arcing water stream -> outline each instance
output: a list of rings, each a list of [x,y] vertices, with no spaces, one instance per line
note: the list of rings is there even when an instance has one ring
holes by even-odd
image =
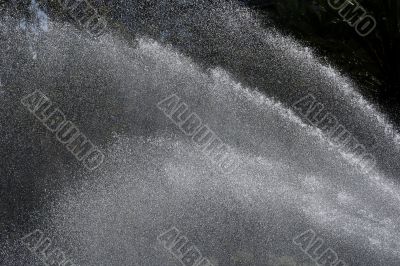
[[[141,16],[129,23],[138,29],[137,43],[132,45],[111,31],[97,39],[92,39],[69,25],[49,21],[47,30],[35,35],[34,46],[18,20],[4,15],[1,20],[1,114],[1,146],[7,157],[2,159],[2,207],[4,218],[0,256],[2,265],[33,265],[41,262],[22,248],[17,239],[37,227],[56,240],[75,263],[81,265],[180,265],[157,241],[157,236],[172,226],[179,228],[216,265],[314,265],[291,240],[306,229],[314,229],[347,265],[398,265],[400,260],[399,234],[400,194],[397,178],[400,170],[398,149],[384,131],[390,124],[374,106],[360,95],[352,82],[318,60],[309,49],[269,28],[262,28],[249,11],[233,4],[218,4],[207,6],[201,1],[183,10],[178,3],[161,2],[145,10],[151,15],[149,25],[140,22]],[[87,171],[67,151],[20,103],[21,98],[38,88],[55,102],[106,155],[104,163],[92,172]],[[192,141],[157,108],[158,102],[175,93],[231,148],[238,161],[237,167],[230,173],[223,173],[200,152]],[[320,129],[307,123],[293,110],[292,104],[311,92],[376,158],[376,164],[370,172],[361,172],[354,162],[357,158],[340,150]],[[32,59],[32,46],[36,55]]]

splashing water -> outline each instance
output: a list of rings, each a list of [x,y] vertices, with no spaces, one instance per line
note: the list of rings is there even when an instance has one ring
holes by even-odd
[[[0,142],[10,156],[5,162],[4,175],[11,199],[18,193],[26,214],[9,214],[8,220],[17,223],[41,228],[57,239],[78,265],[177,265],[177,261],[157,243],[157,235],[173,225],[181,229],[215,265],[233,265],[233,258],[239,254],[249,254],[247,265],[275,265],[279,257],[292,256],[294,265],[311,265],[310,261],[292,242],[292,238],[311,227],[324,236],[325,241],[350,265],[398,265],[400,236],[398,220],[400,196],[397,181],[399,153],[383,131],[388,123],[383,115],[357,92],[350,80],[339,75],[333,68],[325,66],[307,49],[271,29],[262,29],[248,11],[224,5],[220,7],[200,9],[206,19],[210,50],[217,48],[222,58],[218,68],[206,61],[199,62],[195,55],[201,44],[194,45],[190,51],[184,43],[173,48],[165,44],[166,32],[158,42],[156,37],[138,37],[135,47],[111,33],[94,40],[86,37],[70,26],[49,22],[49,28],[37,39],[37,59],[32,63],[22,33],[11,34],[11,29],[19,22],[7,17],[2,18],[2,35],[10,37],[3,44],[9,55],[2,53],[4,77],[10,77],[13,72],[16,79],[6,79],[2,101],[1,134],[6,137]],[[107,158],[98,171],[86,172],[19,104],[19,99],[35,89],[42,89],[97,144],[103,147]],[[349,155],[334,146],[320,130],[303,122],[288,106],[311,90],[364,142],[373,134],[378,144],[372,151],[377,158],[377,166],[369,173],[360,172]],[[157,102],[174,93],[180,96],[223,140],[240,160],[239,167],[229,174],[222,174],[156,106]],[[20,265],[29,255],[22,255],[15,238],[26,233],[23,226],[6,239],[2,239],[4,265]],[[246,38],[255,47],[244,47],[242,41]],[[225,35],[236,41],[229,44],[223,40]],[[212,30],[208,27],[216,23],[221,27]]]
[[[37,57],[37,53],[35,47],[38,40],[39,36],[42,31],[47,32],[48,30],[48,17],[44,11],[40,9],[39,4],[34,0],[32,0],[29,9],[31,19],[27,18],[22,18],[18,27],[18,29],[25,31],[30,50],[32,54],[32,58],[35,60]]]

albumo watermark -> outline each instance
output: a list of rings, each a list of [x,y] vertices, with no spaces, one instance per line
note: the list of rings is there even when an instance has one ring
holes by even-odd
[[[293,239],[293,243],[298,246],[299,246],[302,251],[309,256],[309,258],[313,260],[317,265],[326,266],[348,266],[343,260],[340,260],[336,252],[332,249],[325,245],[324,244],[324,240],[317,236],[315,232],[311,228],[297,236]]]
[[[106,20],[98,14],[98,11],[86,0],[58,0],[63,9],[70,14],[80,26],[85,29],[94,36],[98,36],[102,34],[106,27]]]
[[[355,0],[328,0],[328,4],[335,10],[337,10],[339,14],[343,19],[345,21],[352,27],[353,27],[360,36],[364,37],[370,34],[375,28],[377,24],[375,18],[370,15],[368,15],[366,10]]]
[[[294,110],[304,118],[311,124],[318,128],[328,137],[332,144],[336,145],[341,148],[345,152],[353,154],[353,158],[356,162],[356,165],[361,171],[368,172],[374,168],[376,164],[376,159],[372,154],[368,152],[366,147],[358,141],[356,137],[339,122],[338,118],[331,113],[327,111],[323,103],[317,101],[313,95],[309,94],[296,101],[293,105]]]
[[[75,125],[74,123],[67,119],[63,112],[52,103],[48,97],[38,90],[37,90],[32,93],[23,97],[21,100],[22,105],[26,107],[50,132],[55,133],[57,140],[65,146],[77,160],[82,162],[85,167],[90,170],[94,170],[100,166],[104,160],[105,156]]]
[[[77,266],[77,264],[73,263],[72,260],[68,259],[63,251],[54,245],[52,239],[45,237],[43,231],[37,229],[29,233],[20,239],[23,245],[27,247],[32,253],[46,265],[51,266]]]
[[[169,96],[158,103],[157,106],[185,135],[190,136],[195,145],[214,163],[224,172],[229,172],[238,166],[238,161],[228,145],[225,145],[221,139],[207,125],[203,124],[202,119],[195,113],[190,111],[188,105],[181,100],[175,93],[174,95]]]
[[[184,266],[214,266],[208,259],[204,257],[196,246],[190,242],[188,238],[184,235],[180,233],[176,227],[173,227],[168,230],[162,233],[158,236],[158,240],[163,247],[176,257]]]

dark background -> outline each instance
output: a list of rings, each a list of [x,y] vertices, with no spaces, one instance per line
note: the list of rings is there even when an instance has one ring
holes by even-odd
[[[244,2],[258,10],[267,17],[271,18],[281,31],[290,34],[303,41],[309,46],[315,48],[320,57],[325,57],[343,72],[358,82],[363,94],[374,99],[382,107],[391,114],[393,119],[399,122],[400,78],[400,4],[398,0],[364,0],[358,1],[377,22],[377,26],[373,32],[365,37],[359,36],[353,28],[343,21],[338,12],[330,7],[327,0],[249,0]]]

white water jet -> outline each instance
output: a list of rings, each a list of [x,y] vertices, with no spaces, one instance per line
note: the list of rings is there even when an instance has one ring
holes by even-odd
[[[340,76],[333,68],[322,65],[309,51],[285,37],[254,27],[256,32],[268,46],[265,58],[276,57],[277,63],[284,67],[270,81],[279,79],[287,71],[292,74],[296,67],[309,75],[308,83],[325,100],[334,98],[340,107],[352,110],[358,122],[337,112],[343,122],[363,124],[366,134],[374,132],[380,147],[374,151],[380,159],[375,169],[369,173],[360,172],[348,156],[335,147],[319,129],[306,124],[290,109],[291,99],[286,102],[278,92],[276,98],[269,97],[255,88],[243,85],[239,78],[222,67],[205,69],[192,59],[175,49],[148,38],[138,38],[136,48],[111,33],[96,39],[88,39],[70,26],[52,23],[37,48],[39,56],[35,67],[20,66],[16,81],[5,80],[3,107],[16,120],[4,125],[3,133],[31,119],[14,104],[21,96],[39,87],[60,104],[92,138],[104,143],[106,162],[97,171],[89,173],[65,159],[69,155],[49,136],[43,136],[45,150],[38,150],[36,158],[49,162],[56,170],[35,172],[35,187],[47,188],[40,221],[37,225],[58,239],[69,255],[78,265],[177,265],[177,261],[157,243],[156,236],[172,225],[185,232],[215,265],[230,265],[237,254],[249,254],[249,265],[274,265],[280,257],[289,256],[294,265],[306,265],[311,262],[292,242],[292,238],[305,229],[312,228],[324,235],[325,239],[349,265],[365,265],[369,262],[393,265],[399,258],[399,185],[392,179],[399,166],[382,163],[399,160],[399,155],[383,131],[389,124],[381,114],[355,90],[349,80]],[[159,101],[175,92],[231,147],[240,159],[240,166],[232,173],[222,175],[179,129],[166,118],[156,106]],[[21,45],[22,33],[6,41],[11,55],[3,60],[17,60],[27,54],[11,47]],[[296,75],[293,80],[279,82],[268,92],[272,94],[287,83],[301,87]],[[19,263],[17,249],[6,253],[6,262]],[[247,12],[244,17],[226,24],[245,24],[253,20]],[[330,84],[339,91],[327,91],[324,84]],[[23,140],[34,138],[31,133],[24,133]],[[2,25],[12,25],[12,21],[3,18]],[[276,73],[280,67],[271,66]]]

